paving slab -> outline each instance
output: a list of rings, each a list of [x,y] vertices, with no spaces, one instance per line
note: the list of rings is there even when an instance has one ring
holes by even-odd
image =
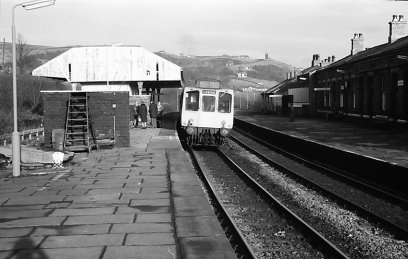
[[[0,251],[10,250],[27,249],[32,249],[37,247],[42,241],[45,237],[43,236],[40,236],[36,237],[20,237],[4,238],[0,238]]]
[[[209,216],[214,215],[214,214],[213,210],[208,201],[206,196],[202,195],[201,196],[183,197],[173,197],[175,215],[176,217],[193,216]]]
[[[170,199],[165,199],[161,198],[159,199],[145,199],[131,200],[130,206],[170,206]]]
[[[133,224],[113,224],[110,233],[155,233],[170,232],[174,231],[173,225],[170,223],[137,223]]]
[[[175,245],[175,241],[174,237],[172,233],[144,233],[142,234],[129,234],[127,235],[125,245],[154,245]]]
[[[20,227],[41,226],[50,226],[61,225],[61,223],[67,218],[65,217],[42,217],[38,218],[34,218],[14,219],[2,220],[0,223],[0,228],[12,228]]]
[[[141,223],[145,222],[154,223],[164,223],[169,222],[169,224],[172,220],[172,217],[170,213],[164,214],[164,213],[162,214],[143,214],[137,215],[136,219],[136,223]]]
[[[135,206],[131,207],[118,207],[116,212],[114,213],[119,214],[145,214],[170,213],[170,206]]]
[[[26,209],[28,210],[0,210],[0,219],[20,218],[26,218],[45,217],[51,214],[54,211],[51,209],[42,209],[30,210]]]
[[[51,258],[60,259],[99,259],[103,253],[104,247],[103,246],[99,247],[75,248],[68,248],[46,249],[24,250],[20,251],[14,256],[10,259],[35,258],[44,258],[53,259]]]
[[[70,216],[89,215],[111,215],[114,213],[115,209],[114,207],[111,207],[107,208],[93,208],[73,209],[56,209],[49,215],[52,216]]]
[[[175,221],[177,232],[177,237],[212,237],[217,236],[224,235],[224,231],[219,224],[217,218],[210,215],[211,216],[176,217]]]
[[[26,228],[14,228],[10,229],[4,228],[0,229],[0,236],[1,238],[8,237],[19,237],[26,236],[33,232],[34,228],[35,227],[28,227]]]
[[[84,235],[99,234],[105,234],[109,233],[110,228],[112,224],[96,224],[94,225],[70,225],[38,227],[31,234],[31,236],[44,236],[67,235],[80,235],[80,234]]]
[[[115,223],[133,223],[134,221],[134,216],[132,215],[104,215],[100,216],[69,216],[65,222],[64,221],[64,225],[75,225],[94,224]]]
[[[172,259],[177,258],[176,246],[172,245],[154,246],[131,246],[117,247],[111,246],[107,248],[104,254],[103,259],[113,258],[130,259]],[[198,258],[200,257],[195,257]]]
[[[79,235],[57,236],[50,236],[45,239],[41,244],[41,248],[57,248],[68,247],[72,248],[77,247],[82,247],[105,246],[119,246],[123,244],[125,236],[124,234],[95,234],[93,235]]]
[[[199,196],[203,195],[203,190],[201,186],[202,185],[196,185],[195,182],[190,182],[184,182],[189,184],[173,184],[172,187],[172,193],[174,197],[190,197],[199,195]]]
[[[215,258],[237,258],[235,254],[232,249],[226,249],[229,245],[226,239],[222,236],[216,237],[198,237],[180,238],[180,250],[181,258],[191,259],[194,258],[212,259]]]

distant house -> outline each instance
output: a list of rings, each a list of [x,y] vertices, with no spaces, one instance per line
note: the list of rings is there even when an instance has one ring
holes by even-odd
[[[247,72],[245,71],[240,71],[242,70],[238,71],[237,70],[236,75],[237,77],[246,78],[247,76]]]
[[[239,55],[238,58],[245,59],[249,59],[249,56],[247,55]]]
[[[228,61],[226,64],[227,68],[229,66],[233,66],[234,64],[234,62],[232,61]]]

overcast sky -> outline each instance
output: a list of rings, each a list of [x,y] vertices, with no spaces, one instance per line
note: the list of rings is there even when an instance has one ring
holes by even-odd
[[[56,4],[45,8],[28,11],[19,6],[15,12],[15,21],[17,33],[22,35],[28,44],[54,46],[87,45],[102,45],[121,42],[127,45],[139,45],[153,52],[161,50],[176,54],[182,53],[192,55],[248,55],[255,58],[263,58],[267,52],[270,58],[303,68],[309,66],[313,54],[319,54],[323,58],[334,55],[339,59],[349,54],[351,49],[351,39],[354,33],[363,33],[365,40],[364,47],[371,47],[387,42],[389,26],[393,14],[403,14],[408,19],[408,1],[373,0],[208,0],[56,0]],[[0,38],[5,38],[7,42],[11,42],[11,22],[12,6],[26,1],[12,0],[0,0]]]

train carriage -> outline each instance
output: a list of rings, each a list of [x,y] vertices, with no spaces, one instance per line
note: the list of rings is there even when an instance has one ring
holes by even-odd
[[[194,87],[184,87],[181,99],[181,126],[185,131],[188,144],[192,146],[218,146],[223,144],[233,126],[234,111],[233,109],[234,93],[232,89],[228,89],[222,88],[219,80],[203,79],[197,80]]]

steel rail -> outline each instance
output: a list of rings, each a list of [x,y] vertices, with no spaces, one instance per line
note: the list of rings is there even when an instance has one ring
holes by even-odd
[[[299,226],[310,235],[308,237],[312,237],[312,241],[317,241],[317,245],[323,248],[323,253],[330,258],[350,258],[327,239],[320,233],[293,212],[283,204],[258,183],[258,182],[249,175],[238,165],[224,153],[219,149],[218,152],[240,175],[244,177],[247,182],[251,185],[254,186],[257,193],[266,198],[270,202],[277,206],[279,210],[283,212],[285,215],[290,217],[292,221]]]
[[[349,208],[358,211],[360,215],[363,215],[372,219],[383,226],[396,235],[397,238],[408,239],[408,230],[380,216],[375,214],[368,210],[338,195],[318,184],[300,175],[294,171],[287,168],[286,166],[272,160],[256,150],[250,147],[236,138],[230,135],[230,138],[237,142],[240,145],[251,152],[259,157],[265,162],[270,165],[276,167],[284,172],[299,179],[303,182],[311,186],[317,190],[329,196],[345,205]],[[301,161],[307,164],[307,161]],[[284,153],[287,154],[286,150]],[[269,145],[267,143],[267,148]]]
[[[224,217],[228,221],[228,225],[232,227],[232,231],[237,238],[238,236],[238,241],[237,239],[233,240],[239,243],[240,253],[244,255],[245,258],[257,258],[253,252],[250,246],[246,241],[246,240],[234,222],[231,216],[227,212],[223,203],[220,198],[217,194],[213,186],[207,177],[202,170],[199,164],[196,154],[193,149],[189,148],[187,150],[192,157],[193,158],[193,162],[196,166],[195,167],[199,173],[200,177],[204,180],[204,184],[208,187],[207,189],[212,197],[215,199],[217,206],[221,211]],[[238,248],[235,246],[234,251]],[[226,230],[231,231],[231,228]]]

